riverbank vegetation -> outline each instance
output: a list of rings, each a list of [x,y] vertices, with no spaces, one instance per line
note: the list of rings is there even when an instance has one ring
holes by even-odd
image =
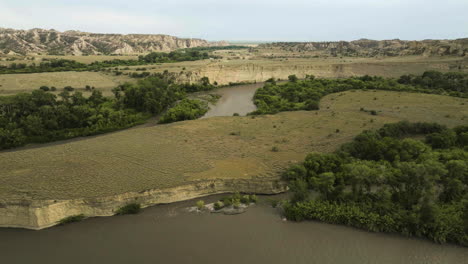
[[[64,225],[76,222],[79,222],[85,219],[86,218],[84,214],[80,214],[78,215],[74,215],[66,217],[62,219],[58,222],[58,225]]]
[[[141,205],[137,203],[130,203],[126,205],[121,207],[116,211],[115,215],[119,215],[134,214],[138,214],[141,210]]]
[[[284,111],[311,110],[318,110],[320,98],[328,94],[358,89],[367,90],[380,90],[413,92],[446,95],[465,98],[468,98],[468,74],[457,72],[442,73],[435,71],[428,71],[419,76],[413,75],[404,75],[397,79],[389,78],[365,76],[342,79],[320,79],[308,74],[305,80],[300,80],[293,75],[289,77],[289,82],[281,84],[277,84],[273,79],[268,80],[264,87],[257,90],[254,97],[254,102],[258,109],[250,114],[272,114]]]
[[[83,136],[89,136],[122,129],[144,123],[149,117],[160,114],[178,101],[183,100],[172,109],[168,111],[163,118],[164,123],[198,118],[207,111],[207,103],[197,100],[184,99],[187,91],[207,90],[215,87],[210,84],[208,78],[204,78],[200,84],[189,84],[177,85],[163,74],[141,80],[135,84],[126,84],[113,89],[114,98],[106,98],[97,90],[93,90],[91,96],[85,98],[81,93],[67,88],[57,96],[40,88],[30,93],[23,93],[12,96],[0,97],[0,150],[22,146],[29,143],[41,143]]]
[[[86,98],[79,92],[71,93],[67,91],[62,92],[59,96],[40,90],[36,90],[31,93],[18,94],[14,96],[0,97],[0,149],[4,149],[16,147],[31,143],[40,143],[59,140],[81,136],[88,136],[108,132],[133,126],[142,123],[149,117],[145,114],[128,108],[119,108],[115,101],[102,96],[100,92],[95,90],[90,97]]]
[[[468,246],[468,126],[460,126],[450,130],[444,126],[432,123],[415,123],[402,122],[394,124],[388,124],[376,131],[365,131],[356,137],[352,142],[345,144],[336,152],[327,154],[310,153],[302,164],[293,166],[285,172],[284,177],[289,182],[293,195],[291,201],[284,206],[286,217],[291,220],[299,221],[307,219],[351,226],[375,232],[399,233],[409,236],[424,237],[439,243],[450,242]]]
[[[197,119],[205,114],[209,109],[207,102],[195,99],[188,99],[186,98],[177,103],[174,107],[170,108],[167,112],[163,114],[158,123],[170,123],[180,121]]]

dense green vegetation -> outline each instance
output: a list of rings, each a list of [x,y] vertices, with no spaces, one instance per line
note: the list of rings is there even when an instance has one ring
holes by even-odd
[[[121,207],[117,210],[115,214],[118,215],[134,214],[138,214],[141,210],[141,205],[137,203],[131,203],[126,205],[122,207]]]
[[[32,73],[51,72],[74,71],[98,71],[104,68],[123,66],[131,66],[144,65],[156,63],[164,63],[201,60],[210,58],[214,58],[214,56],[210,56],[207,52],[203,52],[196,50],[186,49],[184,50],[174,51],[169,53],[161,52],[153,52],[143,56],[139,56],[138,60],[127,60],[117,59],[101,61],[96,61],[90,64],[81,63],[73,60],[61,59],[56,59],[46,60],[38,64],[33,63],[29,65],[22,63],[13,63],[8,66],[4,66],[0,65],[0,74]]]
[[[125,109],[117,107],[115,101],[102,96],[100,92],[95,90],[90,97],[86,98],[79,92],[71,93],[67,91],[62,92],[59,96],[39,90],[29,93],[19,94],[14,96],[0,97],[0,149],[11,148],[34,142],[39,143],[58,140],[80,136],[87,136],[129,127],[138,124],[143,123],[148,116],[143,113],[139,113],[132,109]]]
[[[207,106],[204,102],[185,99],[187,91],[207,90],[214,88],[209,82],[208,78],[204,78],[200,84],[175,85],[167,76],[161,75],[140,80],[135,84],[127,84],[119,86],[113,90],[115,98],[107,98],[102,96],[101,92],[93,89],[91,97],[86,98],[79,92],[73,92],[73,88],[64,90],[59,96],[46,92],[45,86],[30,93],[26,93],[5,97],[0,97],[0,149],[6,149],[20,146],[30,143],[41,143],[76,137],[93,135],[117,130],[143,123],[152,115],[158,115],[180,100],[183,100],[163,116],[162,122],[171,122],[198,118],[207,111]]]
[[[84,214],[80,214],[78,215],[74,215],[66,217],[62,219],[58,222],[59,225],[63,225],[76,222],[79,222],[86,218]]]
[[[254,97],[254,101],[258,109],[251,114],[272,114],[283,111],[312,110],[317,110],[319,107],[319,102],[322,97],[328,94],[356,89],[370,89],[426,93],[446,95],[468,98],[468,74],[456,72],[442,73],[434,71],[429,71],[420,76],[408,75],[402,76],[398,79],[366,76],[342,79],[318,79],[311,75],[307,76],[305,80],[299,80],[295,75],[289,76],[289,82],[282,84],[278,84],[272,79],[268,81],[263,88],[258,89]]]
[[[159,123],[170,123],[180,121],[197,119],[205,114],[209,110],[207,102],[199,100],[193,99],[184,99],[179,102],[173,107],[171,108],[160,118]]]
[[[190,61],[201,60],[210,58],[210,55],[206,52],[202,52],[198,50],[194,50],[194,48],[189,49],[174,51],[168,53],[162,52],[153,52],[147,55],[143,56],[139,56],[138,60],[146,64],[153,63],[164,63],[173,62]]]
[[[289,181],[293,196],[290,202],[284,206],[286,218],[298,221],[306,219],[318,220],[331,223],[348,225],[371,231],[398,233],[410,236],[424,237],[440,243],[450,242],[468,246],[468,126],[460,126],[452,130],[437,124],[400,122],[386,125],[378,131],[365,131],[349,143],[342,146],[337,152],[326,154],[312,153],[307,156],[303,164],[293,166],[285,172],[284,178]],[[425,136],[425,141],[418,140],[421,136]]]

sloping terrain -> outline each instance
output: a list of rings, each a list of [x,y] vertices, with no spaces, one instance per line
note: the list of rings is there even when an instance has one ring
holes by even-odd
[[[216,45],[226,45],[226,42],[217,42],[211,43],[205,40],[199,39],[195,39],[179,38],[167,35],[137,34],[122,35],[120,34],[102,34],[73,31],[60,32],[55,30],[36,29],[26,30],[22,30],[6,29],[0,28],[0,52],[7,54],[12,52],[21,54],[25,54],[76,55],[115,54],[135,54],[146,53],[156,51],[171,51],[177,49],[195,47],[202,47]]]

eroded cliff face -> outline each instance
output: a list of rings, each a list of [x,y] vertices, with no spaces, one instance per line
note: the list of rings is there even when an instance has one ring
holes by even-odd
[[[175,37],[166,35],[136,34],[123,35],[119,34],[99,34],[74,31],[58,32],[60,31],[39,29],[24,30],[4,29],[0,28],[0,52],[7,54],[13,52],[23,54],[35,54],[70,55],[123,54],[138,54],[156,51],[170,51],[183,48],[226,45],[228,44],[224,42],[210,42],[200,39],[188,39]]]
[[[468,38],[452,40],[433,40],[411,41],[406,41],[397,39],[391,40],[385,40],[379,41],[366,39],[362,39],[354,41],[324,42],[281,42],[269,44],[263,44],[259,47],[266,48],[275,48],[297,52],[304,51],[315,51],[319,54],[323,54],[335,56],[361,56],[365,57],[386,56],[402,56],[413,55],[436,56],[466,56],[468,53]]]
[[[289,63],[276,63],[267,64],[249,63],[238,65],[228,65],[218,64],[208,65],[192,71],[180,73],[176,73],[176,77],[179,82],[197,82],[203,77],[208,77],[212,83],[216,82],[221,85],[226,85],[230,83],[243,82],[262,82],[270,78],[287,80],[288,76],[293,74],[300,78],[304,78],[308,75],[312,75],[323,78],[340,78],[366,75],[372,75],[388,77],[398,77],[404,74],[421,74],[425,71],[430,70],[435,70],[443,72],[454,70],[468,71],[468,60],[460,59],[462,60],[434,61],[392,62],[378,62],[334,63],[312,64],[314,63],[299,63],[295,64]]]
[[[239,180],[229,179],[224,179],[195,182],[177,187],[164,189],[156,189],[137,192],[130,192],[112,196],[81,199],[65,200],[40,200],[18,201],[8,201],[0,202],[0,227],[10,227],[31,229],[38,230],[56,225],[63,218],[74,215],[83,214],[87,217],[106,216],[110,216],[114,215],[117,209],[129,203],[140,203],[142,207],[147,207],[152,205],[168,203],[192,199],[209,195],[216,194],[234,192],[240,192],[262,194],[275,194],[283,192],[287,190],[286,183],[281,181],[276,177],[272,178],[242,179]]]

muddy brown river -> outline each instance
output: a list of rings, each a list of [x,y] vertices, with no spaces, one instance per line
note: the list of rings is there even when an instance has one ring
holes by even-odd
[[[261,263],[298,263],[317,264],[336,263],[340,264],[365,263],[373,263],[388,264],[392,263],[459,264],[468,263],[468,249],[452,245],[439,245],[425,240],[406,238],[398,235],[371,233],[351,228],[309,221],[297,223],[282,220],[277,210],[271,207],[267,201],[271,197],[260,197],[260,203],[248,209],[246,213],[238,215],[225,215],[209,213],[190,213],[185,208],[195,205],[195,200],[148,208],[138,215],[131,215],[88,219],[82,222],[36,231],[13,229],[0,229],[0,262],[5,264],[28,263],[42,264],[63,263],[71,264],[78,263]],[[205,201],[215,200],[214,196],[205,199]]]
[[[216,116],[232,116],[235,112],[242,116],[246,115],[248,113],[256,110],[256,107],[253,103],[252,99],[254,95],[256,90],[264,85],[263,83],[256,83],[258,84],[243,85],[221,88],[214,91],[208,92],[218,94],[222,96],[215,105],[210,105],[210,110],[202,117],[204,118]]]
[[[36,231],[0,228],[0,264],[27,264],[122,263],[248,263],[261,263],[354,264],[378,263],[383,264],[403,263],[426,264],[468,264],[468,248],[451,245],[439,245],[426,240],[402,237],[398,235],[366,232],[352,228],[310,221],[298,223],[283,221],[278,211],[270,206],[268,200],[273,198],[262,196],[259,204],[248,209],[246,213],[238,215],[225,215],[209,213],[190,213],[185,208],[195,205],[195,200],[148,208],[138,215],[120,216],[88,219],[82,222]],[[256,109],[251,100],[255,91],[261,84],[223,88],[215,92],[224,95],[205,117],[218,116],[231,116],[234,112],[243,115]],[[206,202],[218,200],[219,196],[203,198]]]

